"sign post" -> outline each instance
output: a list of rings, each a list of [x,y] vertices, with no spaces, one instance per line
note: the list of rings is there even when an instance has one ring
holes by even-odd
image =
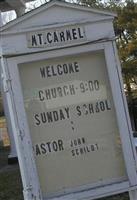
[[[13,125],[15,129],[15,139],[24,188],[24,196],[25,200],[67,199],[94,199],[128,191],[130,195],[131,200],[137,199],[136,193],[137,185],[136,160],[136,155],[128,113],[122,86],[119,64],[116,52],[112,25],[113,15],[107,12],[86,8],[62,2],[51,2],[38,10],[27,17],[22,19],[22,31],[15,36],[14,29],[19,29],[21,21],[17,22],[9,27],[5,27],[2,31],[3,36],[3,48],[7,41],[13,39],[10,45],[15,48],[6,49],[2,57],[2,74],[4,73],[6,77],[7,99],[9,100],[10,114],[13,119]],[[15,46],[14,40],[20,40],[24,40],[23,46]],[[64,12],[69,14],[70,18],[64,18],[65,24],[61,21]],[[62,16],[57,19],[49,15],[53,9],[56,16]],[[51,21],[42,21],[42,16],[46,19],[46,11]],[[28,26],[34,22],[38,23],[30,29]],[[102,27],[106,27],[101,33],[97,31],[102,29]],[[38,26],[40,20],[41,22],[41,30]],[[56,20],[61,23],[55,26]],[[82,19],[78,22],[80,15]],[[71,16],[73,16],[73,24],[72,21]],[[5,34],[8,38],[4,38]]]

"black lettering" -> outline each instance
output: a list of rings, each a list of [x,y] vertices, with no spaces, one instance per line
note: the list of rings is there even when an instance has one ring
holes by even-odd
[[[76,155],[79,155],[79,153],[78,149],[75,149]]]
[[[77,62],[74,62],[75,72],[79,72],[79,66]]]
[[[59,120],[59,116],[57,111],[53,111],[54,121],[58,121]]]
[[[49,100],[47,99],[51,99],[51,94],[49,89],[45,90],[46,99]]]
[[[95,144],[97,151],[99,149],[98,144]]]
[[[81,116],[82,112],[81,114],[80,106],[76,106],[77,114],[79,116]]]
[[[48,65],[46,68],[47,77],[51,77],[50,71],[50,67]]]
[[[58,37],[56,32],[52,33],[54,34],[54,42],[59,42]]]
[[[110,103],[106,100],[105,102],[107,110],[111,110],[111,108]]]
[[[43,123],[46,123],[47,121],[46,117],[46,113],[44,112],[42,113],[41,114],[41,119]]]
[[[40,73],[42,78],[45,78],[46,76],[45,72],[45,68],[43,67],[44,68],[40,68]]]
[[[35,147],[36,152],[36,156],[41,155],[40,149],[38,143]]]
[[[99,90],[99,81],[97,80],[95,80],[94,83],[95,90]]]
[[[83,148],[80,148],[80,154],[81,154],[85,153],[83,152]]]
[[[75,27],[73,30],[72,28],[73,39],[76,40],[77,38],[77,33]]]
[[[62,140],[58,140],[59,151],[63,151],[64,150],[63,141]]]
[[[90,115],[92,113],[94,113],[94,111],[93,104],[89,104],[89,111]]]
[[[91,151],[95,151],[95,149],[94,145],[91,145]]]
[[[63,72],[62,69],[61,71],[62,67],[61,65],[57,65],[57,71],[60,76],[61,74],[62,76]]]
[[[52,35],[49,31],[47,34],[47,39],[48,43],[52,43]]]
[[[97,102],[95,106],[95,109],[97,113],[100,112],[98,102]]]
[[[43,45],[42,44],[42,34],[37,34],[39,39],[39,44]]]
[[[78,145],[79,145],[83,144],[81,143],[81,139],[79,137],[78,139],[77,142],[78,140]]]
[[[38,94],[39,94],[39,99],[40,101],[44,101],[45,98],[44,97],[43,91],[41,89]]]
[[[75,157],[75,153],[74,150],[71,151],[73,157],[74,155]]]
[[[48,147],[48,151],[51,152],[51,145],[50,147],[51,144],[52,143],[48,142],[46,143]]]
[[[71,140],[70,146],[73,147],[73,141]]]
[[[49,123],[52,122],[53,122],[52,113],[51,112],[47,112],[47,119]]]
[[[61,97],[63,96],[62,89],[61,87],[57,87],[57,90],[60,98]]]
[[[67,108],[64,108],[66,112],[68,120],[70,118],[69,113],[69,107],[65,107]]]
[[[83,150],[86,154],[87,153],[86,148],[84,146]]]
[[[64,120],[65,118],[65,117],[62,110],[60,108],[60,120]]]
[[[70,94],[73,95],[75,95],[75,90],[74,85],[69,85]]]
[[[74,145],[77,146],[77,140],[75,138],[74,143]]]
[[[44,142],[43,144],[42,142],[40,146],[43,154],[46,154],[46,148]]]
[[[83,104],[83,107],[85,111],[84,114],[87,115],[88,115],[88,111],[87,106],[86,104]]]
[[[90,147],[86,146],[86,151],[89,152],[90,152],[89,148]]]
[[[64,74],[68,74],[68,69],[67,64],[63,64],[63,68]]]
[[[40,125],[41,121],[40,123],[39,115],[37,114],[35,115],[34,116],[34,117],[36,121],[35,123],[36,125]]]
[[[57,76],[57,72],[56,74],[53,66],[51,66],[52,74],[53,76]]]
[[[60,38],[61,42],[64,41],[65,42],[64,32],[62,32],[64,31],[60,32]]]
[[[82,138],[83,145],[84,144],[86,143],[85,138]]]
[[[65,96],[69,94],[68,91],[68,86],[63,86],[64,96],[65,94]]]
[[[69,73],[74,73],[74,71],[72,63],[69,63]]]
[[[67,41],[70,40],[72,40],[72,36],[71,35],[70,30],[66,30],[66,37]]]
[[[78,33],[80,38],[84,38],[84,35],[82,35],[81,30],[82,29],[78,28]]]
[[[105,106],[103,101],[100,102],[100,107],[101,111],[104,111],[105,110]]]
[[[37,46],[37,42],[36,37],[35,35],[32,35],[32,46]]]
[[[94,91],[94,88],[93,81],[88,81],[89,90],[92,91]]]
[[[52,146],[54,151],[58,151],[58,146],[56,141],[53,141]]]
[[[51,88],[51,93],[53,98],[57,98],[56,88]]]

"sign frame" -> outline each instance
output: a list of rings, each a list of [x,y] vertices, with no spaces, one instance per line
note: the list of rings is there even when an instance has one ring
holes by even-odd
[[[116,112],[118,126],[122,143],[122,147],[128,179],[127,181],[119,182],[101,187],[97,187],[90,189],[85,186],[78,189],[73,189],[66,194],[58,194],[51,198],[54,200],[56,199],[60,200],[77,199],[94,199],[111,195],[121,193],[127,191],[136,191],[137,187],[137,174],[136,172],[137,162],[135,154],[135,148],[132,133],[128,112],[123,90],[121,73],[120,72],[120,67],[116,51],[115,42],[113,41],[104,42],[84,44],[80,46],[82,47],[77,46],[73,47],[56,49],[51,51],[30,54],[11,57],[2,57],[2,73],[5,80],[3,83],[3,87],[5,91],[8,104],[9,108],[10,117],[12,120],[13,131],[16,144],[21,173],[23,182],[24,192],[24,196],[25,200],[45,200],[42,196],[34,156],[33,157],[32,145],[25,111],[19,76],[18,68],[18,64],[47,59],[57,58],[67,56],[75,55],[103,50],[105,56],[107,72],[108,72],[111,90]],[[47,196],[46,200],[49,199]]]

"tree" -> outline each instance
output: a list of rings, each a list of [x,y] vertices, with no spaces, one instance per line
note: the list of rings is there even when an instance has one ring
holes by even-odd
[[[132,0],[125,0],[125,2],[119,1],[110,0],[105,3],[104,3],[100,0],[92,0],[94,1],[86,0],[79,1],[83,4],[85,4],[96,7],[102,7],[117,12],[118,17],[114,20],[114,27],[116,35],[116,40],[120,58],[121,63],[122,67],[123,77],[125,85],[125,89],[128,99],[129,103],[133,98],[137,97],[137,91],[136,93],[137,85],[137,3],[136,3]]]
[[[108,9],[116,12],[117,14],[117,18],[115,18],[114,22],[114,26],[116,37],[116,41],[119,55],[121,63],[122,69],[123,78],[124,82],[125,90],[129,107],[129,110],[132,118],[134,118],[135,109],[133,108],[135,99],[137,102],[137,2],[136,2],[132,0],[118,1],[110,0],[106,1],[94,0],[93,1],[89,0],[80,0],[79,2],[85,5],[102,8]]]

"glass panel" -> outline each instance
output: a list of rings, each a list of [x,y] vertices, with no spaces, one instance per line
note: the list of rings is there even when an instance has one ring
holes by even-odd
[[[74,189],[84,185],[98,185],[102,186],[109,183],[120,181],[126,179],[126,175],[123,158],[119,133],[118,129],[110,86],[106,66],[104,54],[102,51],[92,53],[46,60],[22,64],[19,65],[19,70],[26,112],[32,140],[41,187],[44,195],[53,195],[59,192],[64,192],[69,189],[73,188]]]

